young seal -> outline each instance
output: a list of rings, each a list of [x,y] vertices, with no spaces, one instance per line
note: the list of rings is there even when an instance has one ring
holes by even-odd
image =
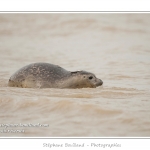
[[[30,64],[20,69],[10,77],[8,84],[8,86],[13,87],[32,88],[95,88],[103,84],[102,80],[98,79],[95,75],[89,72],[83,71],[79,71],[71,72],[64,69],[59,66],[47,63],[32,63],[34,64]]]

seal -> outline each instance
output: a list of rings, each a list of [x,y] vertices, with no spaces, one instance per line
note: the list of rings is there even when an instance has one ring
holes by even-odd
[[[13,87],[32,88],[95,88],[103,84],[103,81],[100,79],[96,78],[96,76],[92,73],[84,71],[72,71],[74,72],[68,71],[66,70],[57,65],[46,63],[32,63],[34,64],[30,64],[20,69],[11,76],[8,83],[8,86]]]

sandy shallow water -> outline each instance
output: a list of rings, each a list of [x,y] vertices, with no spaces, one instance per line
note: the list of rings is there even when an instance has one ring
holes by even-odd
[[[60,136],[87,137],[107,137],[114,136],[125,137],[129,136],[138,137],[150,136],[150,14],[67,14],[0,14],[0,136],[9,137],[23,137],[27,136],[56,137]],[[80,89],[36,89],[7,87],[8,80],[13,73],[22,67],[34,62],[46,62],[59,65],[64,68],[71,71],[84,70],[94,73],[98,78],[103,79],[104,85],[100,87],[92,89],[88,88]]]

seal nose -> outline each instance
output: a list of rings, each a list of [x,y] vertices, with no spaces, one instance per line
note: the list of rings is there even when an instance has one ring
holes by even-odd
[[[103,83],[104,82],[100,79],[99,78],[97,85],[97,86],[101,86]]]

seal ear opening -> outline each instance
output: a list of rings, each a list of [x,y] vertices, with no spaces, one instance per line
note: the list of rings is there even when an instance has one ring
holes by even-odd
[[[81,72],[81,70],[79,70],[71,72],[71,74],[76,74]]]
[[[71,75],[76,74],[78,73],[78,71],[75,71],[70,73],[73,74]]]

